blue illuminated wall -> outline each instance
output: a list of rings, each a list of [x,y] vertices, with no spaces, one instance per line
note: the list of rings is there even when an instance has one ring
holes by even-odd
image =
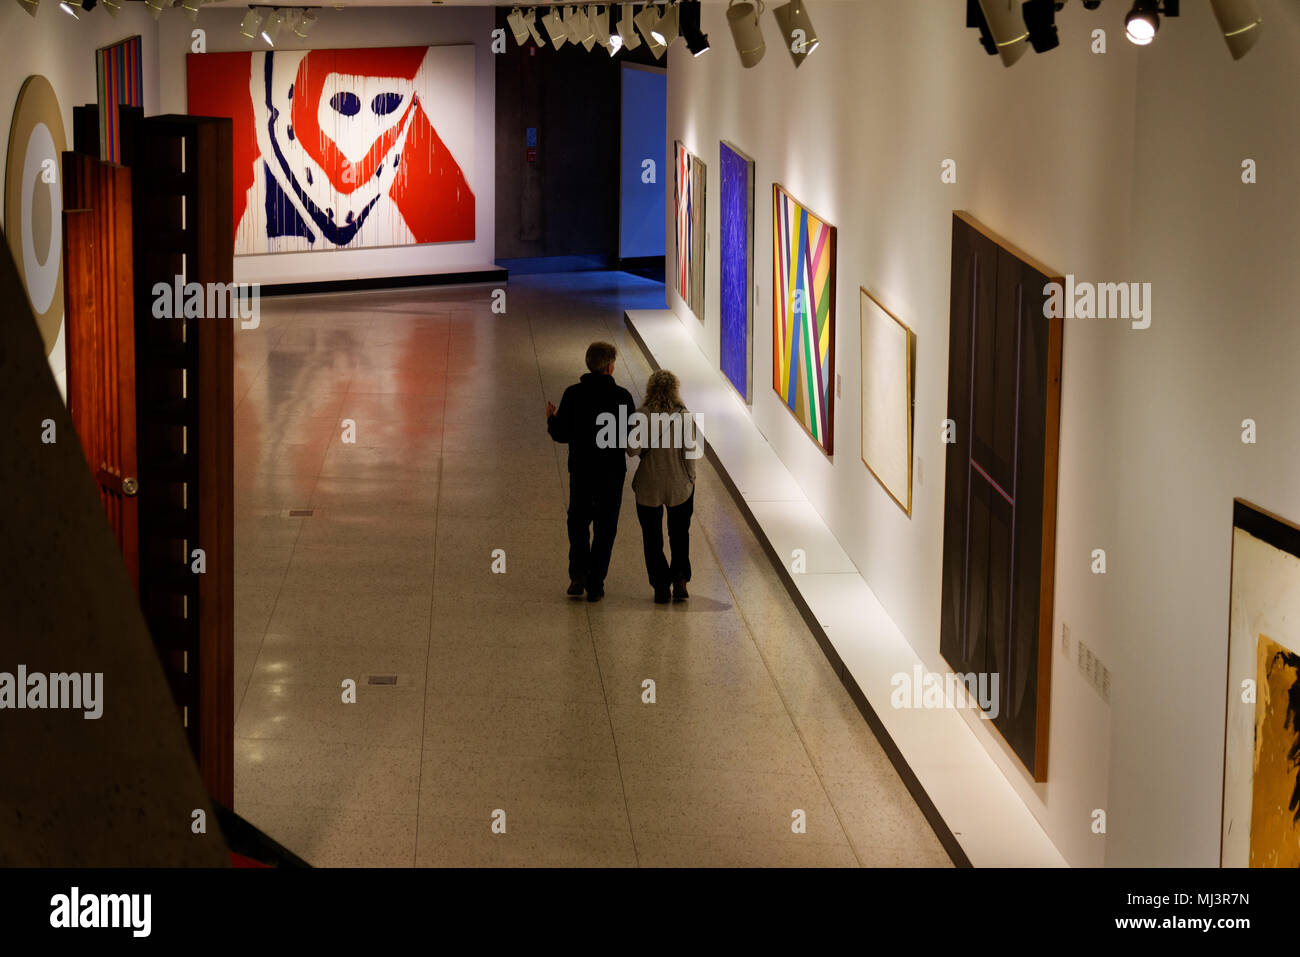
[[[666,187],[672,183],[672,168],[667,149],[667,76],[664,70],[623,64],[621,95],[622,143],[620,185],[619,256],[624,259],[665,256],[665,213]],[[644,162],[653,159],[655,166],[654,183],[643,183]]]
[[[723,140],[720,144],[721,195],[720,255],[721,369],[747,403],[751,401],[752,362],[752,331],[754,162]]]

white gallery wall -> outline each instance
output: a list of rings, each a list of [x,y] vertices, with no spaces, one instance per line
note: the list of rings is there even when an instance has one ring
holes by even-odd
[[[63,13],[55,2],[44,2],[33,19],[15,2],[0,3],[0,36],[3,40],[3,54],[0,58],[0,143],[5,148],[0,154],[0,181],[5,175],[10,128],[19,92],[28,75],[44,75],[51,83],[62,111],[68,148],[73,146],[72,107],[97,103],[95,50],[141,34],[144,105],[147,113],[157,112],[159,105],[158,70],[158,29],[142,3],[126,3],[116,20],[99,8],[78,21]],[[61,336],[49,360],[62,391],[66,392],[66,364]]]
[[[1111,552],[1116,624],[1113,657],[1123,685],[1114,700],[1114,724],[1112,775],[1129,786],[1112,788],[1113,833],[1125,836],[1109,857],[1113,863],[1217,863],[1223,740],[1225,692],[1233,497],[1240,497],[1294,522],[1300,520],[1300,377],[1295,373],[1300,344],[1300,89],[1300,3],[1290,0],[1260,2],[1267,30],[1255,49],[1237,64],[1228,59],[1203,4],[1184,4],[1183,23],[1169,25],[1170,44],[1145,52],[1139,73],[1137,154],[1132,211],[1133,274],[1156,284],[1153,325],[1114,357],[1118,420],[1112,426],[1117,521]],[[1257,163],[1258,184],[1242,184],[1242,162],[1250,158]],[[1257,442],[1242,443],[1245,419],[1256,422]]]
[[[465,171],[475,195],[475,241],[242,256],[235,259],[235,280],[268,284],[431,274],[490,264],[495,260],[495,67],[491,46],[495,12],[492,7],[390,7],[337,9],[327,6],[317,11],[319,19],[305,41],[282,30],[275,49],[336,49],[367,47],[475,44],[475,138],[472,170]],[[163,112],[186,113],[186,59],[194,44],[193,30],[203,28],[207,52],[269,50],[266,42],[242,43],[238,28],[247,8],[203,8],[194,23],[176,11],[166,11],[161,22],[158,60]]]
[[[1287,370],[1300,336],[1295,320],[1300,124],[1293,64],[1300,58],[1300,30],[1275,2],[1263,1],[1268,31],[1245,61],[1232,62],[1207,4],[1187,4],[1145,51],[1126,42],[1119,3],[1091,12],[1071,3],[1058,17],[1062,46],[1007,68],[984,53],[960,3],[814,0],[806,4],[823,45],[796,71],[769,12],[762,21],[769,49],[756,69],[742,69],[725,20],[725,4],[704,4],[704,28],[714,48],[695,59],[679,43],[670,52],[668,141],[681,140],[709,165],[705,322],[698,321],[669,284],[669,303],[715,364],[719,356],[718,141],[725,138],[756,159],[753,417],[929,669],[947,672],[939,651],[950,262],[952,210],[963,208],[1049,267],[1085,280],[1153,282],[1153,322],[1148,330],[1109,320],[1065,320],[1048,781],[1034,784],[984,721],[968,721],[1064,855],[1073,864],[1213,865],[1218,862],[1232,496],[1241,496],[1300,520],[1300,430],[1290,418],[1300,386]],[[777,182],[838,229],[835,455],[823,455],[771,388],[772,183]],[[909,520],[860,462],[859,285],[866,287],[917,334],[913,514]],[[1103,660],[1113,675],[1107,704],[1074,663],[1079,640]],[[1263,431],[1258,446],[1242,446],[1240,421],[1253,415]],[[1260,161],[1261,184],[1246,187],[1239,179],[1244,156]],[[1107,551],[1107,574],[1091,572],[1096,548]],[[1092,52],[1095,28],[1107,30],[1107,52]],[[941,164],[956,162],[957,183],[941,183]],[[1097,809],[1107,812],[1105,835],[1092,829]],[[1073,638],[1068,656],[1061,646],[1063,622]],[[670,269],[675,223],[668,209]]]

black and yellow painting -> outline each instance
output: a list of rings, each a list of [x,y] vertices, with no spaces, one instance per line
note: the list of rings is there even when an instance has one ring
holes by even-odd
[[[1257,649],[1256,702],[1250,840],[1250,867],[1300,867],[1300,656],[1264,635],[1259,635]]]

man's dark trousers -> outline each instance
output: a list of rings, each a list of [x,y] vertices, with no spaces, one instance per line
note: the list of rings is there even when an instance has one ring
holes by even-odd
[[[570,545],[569,556],[569,581],[583,584],[590,590],[602,590],[609,567],[618,524],[625,474],[621,472],[613,475],[570,473],[570,499],[567,524]]]

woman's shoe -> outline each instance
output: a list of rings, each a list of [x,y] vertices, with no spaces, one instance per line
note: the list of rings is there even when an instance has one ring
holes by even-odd
[[[655,591],[654,600],[656,604],[666,604],[670,602],[672,597],[669,586],[666,584],[655,586]]]
[[[687,581],[681,580],[672,585],[672,600],[677,602],[686,601],[689,597],[689,593],[687,589]]]

